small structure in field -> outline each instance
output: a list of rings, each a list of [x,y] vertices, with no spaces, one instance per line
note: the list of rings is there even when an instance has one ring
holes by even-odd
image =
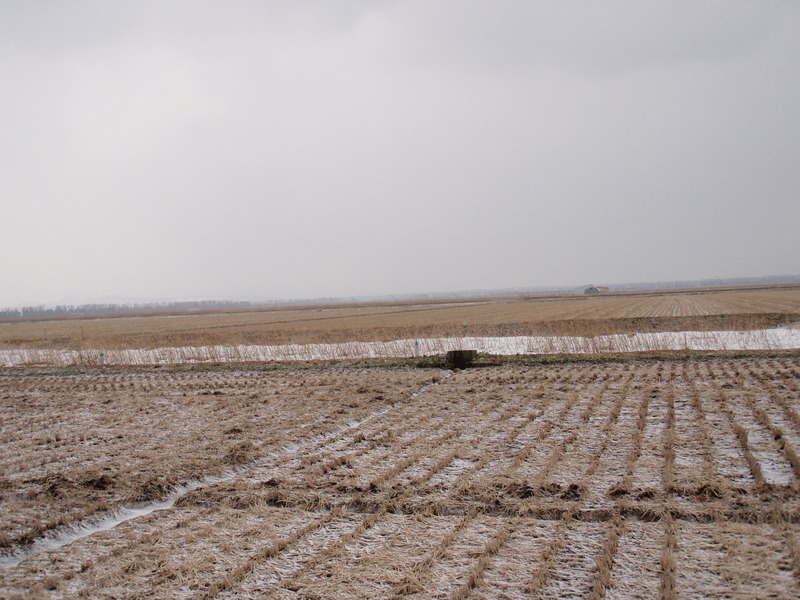
[[[591,285],[582,286],[576,289],[575,293],[579,295],[595,295],[610,291],[608,286],[596,286],[593,284],[589,284]]]
[[[445,358],[447,366],[451,368],[465,368],[471,364],[477,357],[477,350],[453,350],[447,352]]]

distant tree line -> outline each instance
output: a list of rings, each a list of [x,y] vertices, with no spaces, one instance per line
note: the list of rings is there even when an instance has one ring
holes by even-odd
[[[572,293],[572,288],[514,288],[503,289],[420,294],[406,294],[387,296],[322,297],[310,299],[247,301],[213,300],[139,303],[101,303],[77,305],[34,306],[0,309],[0,319],[27,319],[38,318],[102,316],[149,313],[177,313],[253,309],[283,307],[324,306],[358,303],[425,301],[503,296],[526,296],[530,295]],[[673,288],[710,288],[728,286],[792,284],[800,283],[800,275],[782,275],[777,276],[662,282],[615,284],[611,291],[666,290]]]
[[[144,313],[162,313],[196,311],[210,311],[248,309],[262,307],[273,306],[278,303],[239,301],[190,301],[145,303],[102,304],[39,306],[33,306],[5,309],[0,309],[0,319],[61,317],[68,316],[96,316]]]

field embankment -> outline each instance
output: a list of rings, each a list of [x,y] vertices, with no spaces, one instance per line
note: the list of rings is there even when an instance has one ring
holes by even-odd
[[[0,367],[83,366],[99,366],[103,365],[126,366],[311,361],[359,360],[366,359],[399,359],[440,357],[450,350],[469,348],[485,355],[504,356],[559,355],[592,355],[650,353],[732,352],[743,351],[775,351],[800,349],[800,328],[776,328],[763,330],[725,331],[684,331],[599,335],[587,337],[575,336],[531,336],[431,338],[394,340],[386,342],[359,342],[288,344],[271,346],[251,345],[229,345],[108,350],[94,349],[73,350],[20,348],[16,349],[0,349]]]

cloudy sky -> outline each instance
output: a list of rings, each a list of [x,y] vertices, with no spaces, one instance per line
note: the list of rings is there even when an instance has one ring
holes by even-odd
[[[0,0],[0,306],[119,299],[268,299],[363,295],[800,273],[800,3],[783,0],[603,1],[460,0],[204,1]]]

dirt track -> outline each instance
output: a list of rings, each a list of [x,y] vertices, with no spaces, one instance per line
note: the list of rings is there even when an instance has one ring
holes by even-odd
[[[8,597],[74,598],[447,598],[690,597],[795,598],[800,596],[800,358],[724,359],[481,368],[448,375],[436,371],[371,369],[366,371],[174,373],[47,377],[8,376],[0,379],[3,414],[0,505],[5,544],[16,549],[52,528],[89,521],[121,503],[163,497],[176,484],[239,465],[244,469],[234,478],[184,494],[174,506],[23,560],[18,566],[0,570],[0,591]]]

